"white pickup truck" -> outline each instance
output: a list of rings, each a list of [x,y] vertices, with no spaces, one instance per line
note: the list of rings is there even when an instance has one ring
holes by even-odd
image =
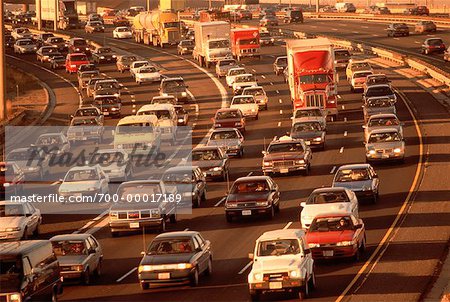
[[[300,300],[306,298],[309,294],[311,290],[315,288],[316,284],[314,268],[314,261],[305,238],[305,231],[298,229],[280,229],[266,232],[257,239],[253,254],[249,254],[249,258],[253,259],[253,264],[252,269],[248,276],[249,291],[252,301],[258,301],[262,293],[272,292],[285,291],[298,293]]]

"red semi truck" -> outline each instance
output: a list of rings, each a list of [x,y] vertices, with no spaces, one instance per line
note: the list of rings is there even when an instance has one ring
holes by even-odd
[[[288,41],[287,44],[288,69],[289,75],[288,79],[291,97],[295,109],[306,107],[320,107],[324,109],[328,115],[336,118],[338,113],[337,104],[337,98],[338,94],[337,89],[338,76],[335,67],[335,60],[333,47],[329,40],[325,38],[317,38],[315,39],[301,39]]]
[[[260,36],[258,28],[235,28],[231,30],[230,37],[233,56],[239,61],[240,61],[242,57],[256,57],[260,58]]]

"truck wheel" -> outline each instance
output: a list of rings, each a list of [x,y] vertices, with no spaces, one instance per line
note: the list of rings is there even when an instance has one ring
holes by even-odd
[[[309,284],[307,281],[304,286],[300,288],[300,289],[298,293],[299,300],[301,300],[301,301],[305,299],[309,296]]]
[[[190,284],[193,288],[194,287],[198,286],[199,280],[199,275],[198,268],[195,268],[193,273],[190,278]]]

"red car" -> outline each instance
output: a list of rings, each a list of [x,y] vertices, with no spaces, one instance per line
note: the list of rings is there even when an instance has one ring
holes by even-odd
[[[82,53],[73,53],[67,55],[65,65],[66,72],[72,74],[72,73],[76,73],[78,70],[79,66],[87,64],[89,64],[89,60],[86,54]]]
[[[245,132],[245,119],[242,113],[239,109],[226,108],[222,108],[217,110],[214,118],[212,119],[214,123],[214,128],[236,128],[242,132]]]
[[[10,162],[11,163],[0,162],[0,196],[3,198],[0,200],[9,199],[9,195],[15,195],[19,194],[23,192],[24,174],[17,164]]]
[[[365,251],[366,241],[365,229],[363,221],[345,213],[334,213],[332,214],[324,214],[316,216],[310,226],[306,234],[306,239],[314,259],[349,258],[355,259],[356,261],[360,259],[360,255]]]

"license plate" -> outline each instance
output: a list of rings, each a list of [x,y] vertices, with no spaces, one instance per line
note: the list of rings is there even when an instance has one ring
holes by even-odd
[[[332,257],[334,254],[335,253],[331,250],[327,251],[323,251],[323,256],[326,257]]]
[[[281,168],[280,171],[280,173],[288,173],[289,171],[289,169],[287,168]]]
[[[170,279],[170,273],[158,273],[158,279]]]
[[[103,115],[109,115],[109,112],[105,111],[104,113],[103,111]]]
[[[389,158],[389,155],[388,154],[384,154],[383,153],[382,158]]]
[[[250,216],[251,214],[251,210],[243,210],[242,213],[243,216]]]
[[[140,227],[139,222],[131,222],[130,224],[130,228],[139,228]]]
[[[282,287],[282,282],[270,282],[269,285],[269,289],[281,289]]]

